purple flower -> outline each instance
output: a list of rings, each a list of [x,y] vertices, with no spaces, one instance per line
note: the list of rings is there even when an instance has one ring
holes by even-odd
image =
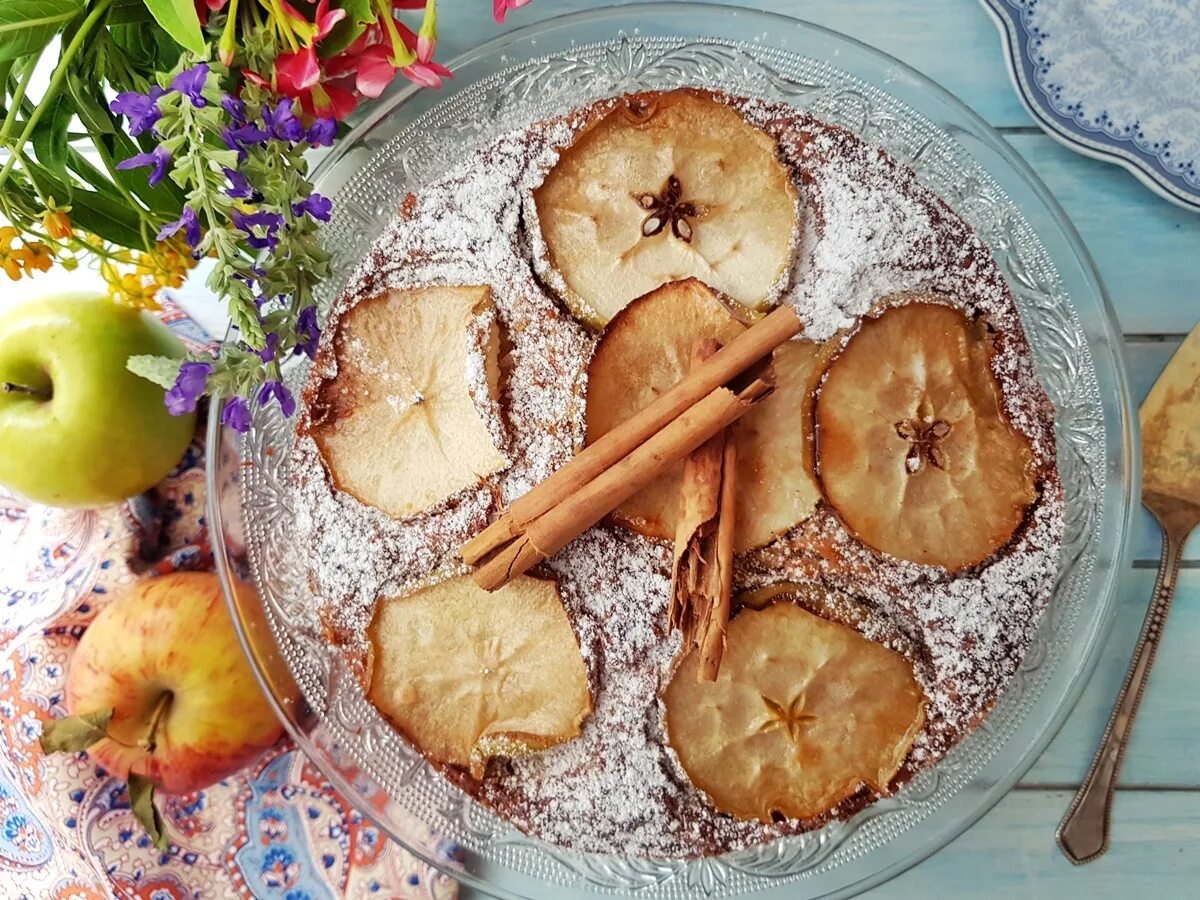
[[[311,359],[315,359],[321,332],[317,319],[317,308],[314,304],[301,311],[297,320],[297,338],[306,337],[303,342],[298,341],[293,351],[293,355],[305,354]]]
[[[332,145],[337,131],[337,121],[332,118],[317,118],[309,128],[307,134],[307,140],[309,144],[315,147]]]
[[[202,63],[189,69],[184,70],[175,76],[171,83],[172,88],[187,97],[191,102],[193,106],[199,108],[207,106],[207,101],[202,92],[205,86],[209,72],[208,64]]]
[[[239,433],[244,433],[248,431],[251,421],[251,411],[245,399],[241,397],[233,397],[225,401],[220,420],[222,424],[227,425]]]
[[[303,201],[292,205],[293,215],[299,217],[307,213],[314,219],[326,222],[330,220],[332,208],[332,202],[327,198],[317,193],[313,193]]]
[[[237,151],[239,160],[245,160],[247,156],[245,146],[265,143],[271,136],[256,125],[251,123],[243,125],[237,128],[227,128],[222,130],[222,139],[229,148]]]
[[[157,241],[163,241],[183,230],[188,244],[194,249],[201,241],[201,230],[199,221],[195,210],[189,206],[185,206],[179,219],[175,221],[162,226],[157,235]]]
[[[276,399],[284,416],[289,417],[293,415],[296,405],[293,396],[281,382],[273,380],[269,380],[264,383],[257,396],[257,401],[259,405],[264,407],[269,404],[272,397]]]
[[[272,332],[267,334],[263,350],[254,351],[264,363],[269,362],[274,360],[276,356],[276,350],[279,338],[277,334]]]
[[[173,415],[183,415],[195,411],[198,398],[203,394],[209,377],[213,370],[213,364],[205,362],[183,362],[180,367],[174,386],[166,392],[165,403],[169,412]]]
[[[246,120],[245,115],[245,103],[236,97],[231,95],[224,95],[221,102],[222,107],[234,122],[238,125],[245,124]]]
[[[280,214],[267,211],[247,214],[235,208],[230,211],[230,217],[236,227],[247,234],[247,243],[251,248],[273,250],[278,242],[276,235],[278,230],[283,224],[283,219]],[[256,229],[262,229],[261,235]]]
[[[232,198],[241,199],[250,199],[255,197],[256,193],[251,187],[247,179],[239,172],[233,169],[225,168],[224,173],[230,183],[230,187],[226,189],[225,193]]]
[[[165,90],[157,85],[153,85],[147,94],[130,91],[121,93],[108,105],[113,114],[127,117],[129,134],[137,136],[153,126],[161,116],[161,112],[157,105],[157,100],[165,94]]]
[[[305,130],[303,124],[295,115],[293,108],[293,101],[289,99],[283,99],[273,109],[269,106],[264,106],[262,115],[265,129],[275,138],[293,143],[299,142],[305,139]]]
[[[153,166],[153,170],[150,174],[148,180],[151,187],[159,184],[165,176],[172,159],[171,155],[164,145],[160,144],[150,153],[142,153],[117,163],[117,169],[126,170],[146,166]]]

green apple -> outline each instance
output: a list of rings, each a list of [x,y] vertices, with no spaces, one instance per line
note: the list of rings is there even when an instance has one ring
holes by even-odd
[[[195,428],[195,414],[173,417],[165,408],[162,388],[126,370],[127,358],[139,354],[182,356],[185,348],[166,326],[146,312],[121,306],[99,295],[69,295],[22,304],[0,316],[0,483],[37,502],[58,506],[84,507],[105,505],[149,489],[169,472],[187,449]]]

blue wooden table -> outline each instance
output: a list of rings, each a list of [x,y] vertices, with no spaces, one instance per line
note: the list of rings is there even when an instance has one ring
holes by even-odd
[[[1073,868],[1055,847],[1053,832],[1090,760],[1122,678],[1149,598],[1160,548],[1157,528],[1145,513],[1137,520],[1132,567],[1123,577],[1117,623],[1091,683],[1061,732],[1013,792],[970,830],[933,857],[868,895],[874,898],[1153,897],[1165,899],[1200,896],[1200,695],[1196,648],[1200,643],[1200,539],[1190,542],[1175,605],[1128,755],[1115,808],[1111,851],[1087,867]],[[1040,175],[1074,222],[1101,270],[1123,328],[1135,399],[1140,402],[1182,338],[1200,318],[1200,219],[1153,195],[1122,169],[1077,155],[1043,134],[1019,102],[1005,68],[998,32],[977,0],[838,0],[744,0],[766,10],[790,14],[848,34],[893,55],[942,84],[999,129]],[[485,0],[459,0],[441,5],[439,54],[445,59],[501,33],[485,10]],[[609,4],[591,0],[539,0],[509,16],[510,27],[560,14]]]

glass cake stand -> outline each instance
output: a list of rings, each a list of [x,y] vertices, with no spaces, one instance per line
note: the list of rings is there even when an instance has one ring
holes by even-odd
[[[1093,264],[1066,216],[1025,162],[982,120],[944,90],[903,64],[854,40],[785,16],[698,4],[669,3],[618,7],[570,15],[506,34],[453,62],[456,77],[441,92],[407,90],[382,103],[322,162],[316,175],[318,190],[335,199],[335,215],[324,231],[336,272],[344,276],[361,259],[405,193],[450,170],[468,152],[508,130],[599,98],[635,90],[697,85],[791,103],[889,150],[972,224],[991,248],[1016,297],[1042,380],[1057,409],[1059,464],[1067,495],[1067,535],[1054,594],[1034,644],[987,720],[942,762],[849,820],[758,848],[703,860],[658,860],[576,853],[527,838],[443,779],[387,725],[322,638],[295,535],[295,512],[288,486],[291,425],[272,409],[258,412],[245,437],[223,429],[209,416],[208,497],[218,569],[227,586],[235,574],[257,584],[262,603],[249,608],[232,591],[225,591],[247,649],[293,738],[338,789],[383,831],[441,871],[497,897],[568,898],[633,895],[641,898],[846,896],[882,882],[941,848],[987,811],[1019,778],[1057,731],[1087,680],[1113,617],[1115,576],[1123,568],[1138,468],[1134,424],[1115,320]],[[297,390],[307,375],[306,359],[286,369],[287,383]],[[340,287],[335,277],[321,298],[326,304]]]

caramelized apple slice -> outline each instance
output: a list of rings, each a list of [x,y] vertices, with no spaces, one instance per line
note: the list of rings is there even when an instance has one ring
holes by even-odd
[[[667,284],[634,301],[616,316],[605,331],[589,367],[586,417],[588,441],[594,441],[650,403],[686,375],[691,349],[699,338],[713,337],[725,344],[743,330],[746,313],[695,279]],[[774,351],[776,391],[742,418],[736,430],[739,452],[735,548],[738,552],[766,543],[811,514],[819,498],[810,448],[812,391],[819,368],[820,345],[793,340]],[[615,521],[649,536],[672,540],[676,530],[682,462],[615,511]]]
[[[1036,495],[1029,439],[1013,427],[1003,409],[1002,393],[992,369],[993,345],[987,328],[957,309],[925,299],[893,308],[867,320],[830,365],[816,404],[818,467],[825,494],[848,528],[864,543],[893,556],[954,571],[981,562],[1010,540]]]
[[[407,596],[382,600],[368,634],[373,652],[368,698],[424,755],[437,762],[462,767],[481,777],[490,758],[531,753],[577,736],[592,707],[588,681],[577,640],[554,582],[521,576],[491,594],[480,589],[471,578],[462,575]]]
[[[534,196],[552,274],[547,280],[581,321],[600,328],[630,301],[668,281],[696,276],[747,306],[758,309],[767,304],[783,278],[791,257],[798,198],[787,171],[776,158],[775,140],[748,123],[736,110],[705,93],[689,90],[630,95],[586,129],[565,150]]]
[[[420,513],[509,465],[499,445],[502,435],[495,399],[498,393],[498,331],[489,287],[430,287],[392,292],[360,303],[342,317],[333,341],[337,375],[320,386],[315,403],[311,431],[336,487],[393,516],[404,517]]]
[[[681,660],[663,694],[668,740],[692,782],[709,796],[718,810],[743,819],[810,818],[825,813],[863,787],[886,793],[925,722],[925,699],[906,658],[866,638],[851,627],[823,619],[783,599],[760,609],[743,608],[729,624],[725,654],[716,682],[697,682],[698,653],[692,652]]]

